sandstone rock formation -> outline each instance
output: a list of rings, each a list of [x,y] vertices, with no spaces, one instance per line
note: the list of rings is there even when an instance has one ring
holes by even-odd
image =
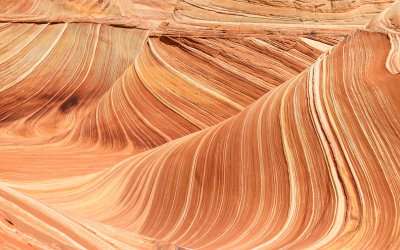
[[[400,70],[400,1],[390,6],[392,1],[176,1],[56,1],[8,1],[0,2],[0,171],[0,243],[4,248],[171,249],[178,247],[193,249],[368,248],[400,248],[399,208],[400,200],[400,104],[398,83]]]
[[[390,6],[393,1],[383,0],[376,0],[372,1],[366,0],[270,0],[255,0],[245,1],[235,0],[231,1],[225,0],[182,0],[177,3],[174,13],[174,18],[182,20],[199,20],[229,22],[244,22],[289,24],[290,23],[300,23],[349,24],[363,24],[367,22],[379,12]]]

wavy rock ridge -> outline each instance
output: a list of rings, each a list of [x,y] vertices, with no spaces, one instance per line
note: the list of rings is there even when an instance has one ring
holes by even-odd
[[[365,26],[359,26],[377,10],[388,6],[389,1],[325,3],[291,1],[235,2],[213,1],[166,3],[162,15],[146,16],[137,9],[159,8],[158,3],[119,1],[26,1],[25,5],[5,0],[1,16],[10,20],[0,25],[0,243],[8,249],[30,248],[163,249],[183,248],[194,249],[367,248],[374,249],[399,248],[400,161],[400,95],[398,86],[400,67],[400,1],[383,11]],[[126,18],[148,25],[119,25]],[[284,13],[270,18],[268,13],[278,8]],[[343,14],[359,13],[359,18],[343,19]],[[314,13],[313,21],[303,21],[307,13]],[[34,16],[28,22],[26,15]],[[63,13],[55,18],[53,13]]]

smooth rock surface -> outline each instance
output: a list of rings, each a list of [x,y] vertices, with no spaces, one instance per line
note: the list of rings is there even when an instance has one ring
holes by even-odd
[[[150,1],[9,0],[0,2],[0,246],[5,249],[279,249],[327,248],[334,249],[400,249],[399,205],[400,201],[400,74],[400,2],[386,1],[230,1],[212,0]]]

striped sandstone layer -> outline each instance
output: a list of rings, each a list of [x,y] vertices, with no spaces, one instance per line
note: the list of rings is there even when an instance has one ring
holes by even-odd
[[[400,1],[363,27],[347,36],[354,26],[323,27],[309,25],[286,30],[269,24],[251,24],[247,31],[235,33],[237,24],[222,24],[216,33],[207,23],[203,31],[199,22],[185,24],[180,21],[154,29],[128,29],[95,22],[65,22],[49,24],[15,23],[0,23],[0,136],[0,239],[5,248],[174,249],[176,245],[185,248],[207,249],[350,248],[400,248],[400,227],[398,211],[400,180],[399,164],[400,122],[399,76],[400,68]],[[191,29],[182,31],[174,28],[181,25]]]
[[[178,37],[165,35],[148,37],[149,31],[137,29],[126,29],[102,24],[82,23],[38,24],[5,23],[0,25],[2,43],[0,69],[1,86],[0,97],[0,138],[1,152],[0,177],[5,179],[50,178],[92,173],[111,166],[133,154],[139,153],[221,122],[238,113],[263,95],[301,72],[312,64],[323,51],[327,50],[346,36],[344,31],[334,35],[305,35],[299,36],[292,34],[274,37],[263,35],[227,38]],[[53,164],[52,168],[45,168],[49,164]]]

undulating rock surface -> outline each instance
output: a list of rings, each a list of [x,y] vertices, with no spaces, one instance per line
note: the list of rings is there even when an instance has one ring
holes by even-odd
[[[400,249],[400,87],[400,2],[386,1],[236,1],[208,0],[153,1],[27,0],[21,1],[8,0],[0,2],[0,247],[6,249],[293,249],[313,248]]]
[[[363,24],[367,22],[379,12],[390,6],[393,1],[389,0],[289,0],[251,0],[247,1],[241,0],[180,0],[177,4],[174,13],[174,18],[180,20],[218,21],[225,22],[244,22],[288,24],[293,23],[318,23],[322,22],[325,24]]]
[[[133,1],[129,0],[3,0],[0,4],[0,22],[28,23],[57,23],[61,22],[94,23],[98,23],[126,27],[133,27],[145,29],[153,29],[158,26],[160,22],[168,19],[175,7],[176,0],[137,0]]]

